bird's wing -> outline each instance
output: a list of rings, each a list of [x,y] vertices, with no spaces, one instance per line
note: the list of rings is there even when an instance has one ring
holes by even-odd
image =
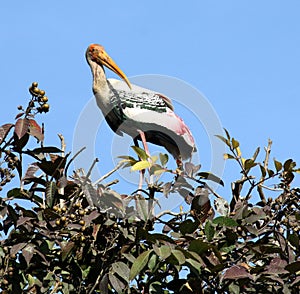
[[[161,94],[155,92],[132,84],[131,91],[124,82],[117,80],[109,79],[108,84],[112,93],[111,100],[111,104],[114,105],[112,113],[113,116],[109,118],[115,132],[120,133],[124,132],[133,137],[139,136],[137,130],[141,130],[146,133],[147,141],[159,145],[163,146],[176,158],[181,155],[183,159],[190,158],[192,151],[196,151],[194,140],[190,131],[182,119],[174,113],[172,104],[170,99]]]
[[[108,79],[109,84],[113,90],[117,91],[120,98],[123,103],[129,103],[128,107],[148,108],[154,111],[156,107],[158,111],[162,111],[163,108],[168,108],[174,110],[171,100],[166,96],[160,93],[132,84],[132,89],[130,90],[125,82],[121,80],[113,79]]]

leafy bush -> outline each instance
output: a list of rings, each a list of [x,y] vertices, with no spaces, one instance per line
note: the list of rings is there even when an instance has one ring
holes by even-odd
[[[300,288],[299,231],[300,214],[299,203],[300,189],[292,186],[295,174],[299,171],[291,158],[282,163],[276,160],[270,163],[271,141],[266,147],[263,162],[258,162],[259,147],[251,158],[243,158],[238,141],[225,130],[225,136],[218,136],[230,149],[223,158],[236,161],[241,170],[241,177],[231,184],[231,193],[223,198],[209,187],[209,180],[223,185],[222,180],[207,172],[199,171],[200,167],[187,162],[180,170],[173,171],[167,168],[168,158],[166,154],[150,157],[141,148],[133,147],[137,157],[122,156],[117,167],[95,183],[89,178],[96,159],[89,171],[77,170],[70,175],[68,169],[80,151],[71,158],[69,153],[65,153],[64,139],[61,135],[61,148],[43,145],[44,135],[43,129],[35,119],[36,114],[49,111],[48,99],[43,90],[39,90],[36,82],[29,89],[32,96],[26,109],[20,107],[15,124],[8,123],[0,126],[0,190],[7,195],[0,200],[1,231],[0,264],[0,288],[3,293],[227,293],[299,293]],[[119,168],[129,168],[134,171],[146,169],[155,179],[149,182],[147,190],[134,191],[131,195],[118,194],[111,186],[117,181],[105,183],[106,178]],[[165,211],[155,216],[153,211],[157,193],[169,194],[180,193],[191,208],[187,211]],[[15,171],[19,175],[20,187],[7,188],[11,183]],[[30,137],[36,137],[38,146],[33,149],[26,149]],[[163,183],[159,176],[166,173],[172,175],[172,181]],[[34,160],[24,172],[24,156]],[[259,198],[257,203],[250,202],[256,192]],[[162,233],[156,229],[157,224],[163,224]],[[265,184],[270,180],[274,183],[271,187]],[[30,204],[21,204],[20,199],[25,200]]]

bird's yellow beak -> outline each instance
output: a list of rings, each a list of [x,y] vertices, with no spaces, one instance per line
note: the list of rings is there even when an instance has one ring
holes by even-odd
[[[105,66],[111,70],[115,73],[121,78],[125,81],[129,88],[132,89],[131,85],[127,77],[123,72],[113,60],[105,51],[103,47],[101,45],[101,50],[97,50],[97,51],[96,55],[95,52],[93,55],[94,59],[97,63],[101,65],[101,64]]]

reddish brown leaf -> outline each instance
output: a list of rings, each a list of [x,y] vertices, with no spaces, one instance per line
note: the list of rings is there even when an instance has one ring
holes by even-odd
[[[29,127],[29,120],[27,118],[21,119],[22,118],[18,119],[15,125],[15,131],[14,131],[18,138],[19,139],[20,139],[25,135],[27,134]]]
[[[55,160],[53,161],[48,161],[44,160],[36,164],[48,175],[53,176],[57,179],[61,177],[61,172],[63,171],[66,161],[66,157],[63,157],[57,156]]]
[[[96,224],[93,226],[93,230],[92,235],[95,240],[97,239],[97,237],[99,230],[101,226],[100,224]]]
[[[62,260],[64,261],[66,259],[73,249],[75,245],[76,244],[72,241],[68,241],[70,242],[62,243],[61,242],[62,256]]]
[[[29,119],[29,133],[30,135],[35,137],[37,140],[42,141],[44,140],[44,135],[41,128],[38,124],[34,119]]]
[[[213,218],[214,214],[214,211],[211,205],[210,200],[208,196],[208,191],[202,188],[198,187],[197,189],[196,187],[195,195],[192,201],[191,207],[191,211],[193,215],[197,218],[199,218],[203,223],[208,218]]]
[[[34,253],[34,245],[29,243],[30,244],[27,244],[22,250],[23,256],[25,259],[28,267],[29,265]]]
[[[10,130],[14,125],[12,124],[5,124],[1,126],[0,129],[0,145],[3,142]]]
[[[25,174],[23,178],[23,180],[27,180],[28,179],[33,178],[35,173],[39,168],[37,164],[38,163],[33,163],[29,165]]]
[[[24,114],[24,112],[21,112],[17,114],[15,118],[16,119],[17,119],[23,116]]]
[[[11,249],[10,254],[16,254],[25,247],[27,243],[23,242],[20,242],[20,243],[13,245]]]
[[[247,278],[253,279],[252,275],[246,270],[246,268],[240,265],[234,265],[226,270],[224,275],[223,278],[226,279],[235,279],[233,280]]]
[[[287,265],[287,261],[284,260],[278,257],[276,257],[272,259],[270,263],[267,267],[266,273],[271,274],[285,274],[289,273],[285,268]]]
[[[90,224],[92,221],[100,216],[100,214],[97,210],[93,210],[90,214],[84,216],[83,219],[84,220],[86,225],[90,225]]]
[[[162,232],[165,234],[169,233],[172,229],[171,230],[171,226],[170,228],[167,224],[165,225],[164,226]]]
[[[54,163],[59,157],[60,159],[60,156],[55,154],[49,154],[50,156],[51,162],[53,162]]]

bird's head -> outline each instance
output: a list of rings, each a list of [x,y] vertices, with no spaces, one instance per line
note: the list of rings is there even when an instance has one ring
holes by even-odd
[[[98,44],[91,44],[87,49],[86,54],[86,58],[91,67],[93,64],[91,63],[95,63],[101,66],[105,66],[111,70],[124,80],[131,90],[131,85],[127,77],[123,72],[112,59],[106,52],[103,46],[102,46]]]

